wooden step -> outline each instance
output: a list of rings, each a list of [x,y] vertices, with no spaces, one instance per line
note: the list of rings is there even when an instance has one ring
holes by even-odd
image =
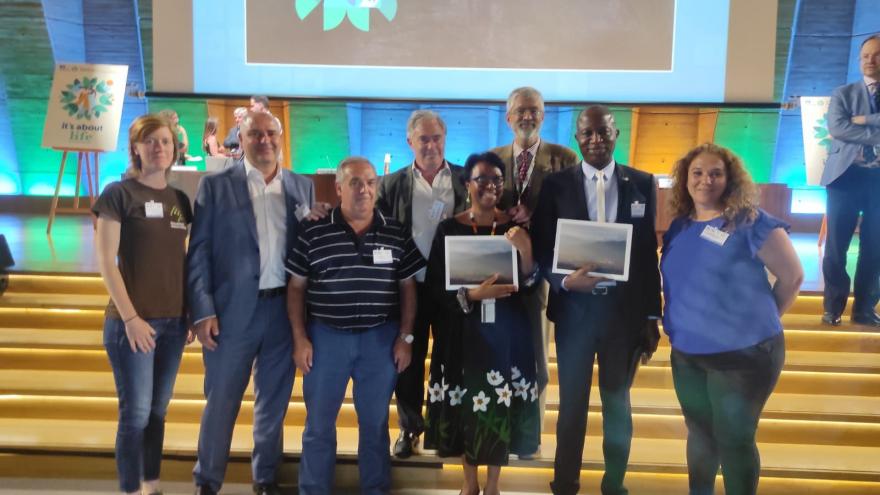
[[[824,446],[820,449],[809,449],[800,444],[760,443],[763,476],[772,477],[880,482],[880,474],[876,470],[876,461],[880,455],[880,448],[839,445]],[[116,421],[80,421],[0,418],[0,431],[4,431],[3,449],[21,451],[50,449],[54,452],[104,453],[114,451]],[[629,466],[629,472],[668,473],[686,473],[684,439],[643,438],[635,437],[633,443]],[[198,437],[198,424],[167,423],[164,453],[171,456],[194,456]],[[357,428],[337,428],[337,459],[344,461],[356,460]],[[542,435],[542,456],[532,461],[512,460],[510,466],[545,469],[551,469],[555,442],[554,435]],[[252,429],[246,425],[237,425],[230,450],[233,458],[249,458],[252,446]],[[301,451],[302,426],[285,426],[285,457],[296,459]],[[600,441],[588,439],[585,446],[583,469],[601,469],[603,465]],[[418,463],[437,464],[442,460],[426,453],[412,457],[406,464]],[[449,464],[458,464],[458,459],[446,459]]]
[[[100,276],[96,275],[53,275],[29,273],[10,273],[8,293],[72,294],[108,295],[105,286]]]

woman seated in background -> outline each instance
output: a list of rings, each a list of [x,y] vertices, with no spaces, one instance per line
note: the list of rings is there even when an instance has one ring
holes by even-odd
[[[225,150],[219,143],[216,135],[218,128],[218,119],[214,117],[210,117],[206,120],[203,135],[203,149],[209,156],[216,157],[225,157]]]
[[[121,491],[131,494],[161,494],[159,480],[164,434],[165,417],[185,344],[193,339],[187,333],[184,291],[185,243],[192,218],[190,202],[185,193],[167,185],[167,175],[177,156],[177,138],[169,121],[157,115],[145,115],[135,120],[129,130],[129,149],[131,165],[125,178],[106,187],[93,207],[97,220],[96,249],[98,265],[110,299],[105,315],[103,342],[113,371],[118,398],[119,415],[116,442],[116,461]]]
[[[426,282],[445,309],[442,320],[433,330],[434,342],[430,371],[425,446],[436,449],[440,456],[461,456],[464,475],[462,494],[472,495],[480,493],[477,465],[488,465],[488,474],[483,494],[498,495],[501,466],[507,464],[509,454],[531,454],[537,450],[539,439],[539,410],[535,362],[529,320],[515,286],[510,284],[496,284],[497,273],[475,288],[447,291],[445,283],[445,239],[450,236],[504,236],[519,254],[520,289],[529,290],[537,280],[537,268],[533,260],[531,241],[527,231],[515,225],[507,215],[496,207],[502,193],[504,163],[492,152],[468,157],[464,170],[471,208],[439,224],[428,261]],[[484,322],[481,318],[481,303],[494,299],[494,320]]]
[[[702,144],[690,151],[676,163],[672,172],[671,208],[674,219],[664,237],[661,261],[665,307],[663,324],[672,346],[671,360],[674,385],[688,429],[687,449],[690,495],[713,494],[716,475],[721,465],[726,495],[756,494],[761,464],[755,438],[761,412],[781,373],[785,355],[781,317],[794,302],[803,278],[803,270],[787,233],[788,225],[756,207],[757,189],[737,156],[727,149],[713,144]],[[776,278],[771,286],[764,267]]]

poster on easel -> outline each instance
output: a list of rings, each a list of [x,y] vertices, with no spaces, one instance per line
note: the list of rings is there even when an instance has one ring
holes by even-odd
[[[806,172],[807,185],[819,185],[825,167],[832,141],[827,125],[827,114],[830,101],[830,97],[800,97],[800,103]]]
[[[42,147],[65,150],[116,151],[127,79],[128,66],[122,65],[90,64],[57,64],[49,97],[42,143]]]

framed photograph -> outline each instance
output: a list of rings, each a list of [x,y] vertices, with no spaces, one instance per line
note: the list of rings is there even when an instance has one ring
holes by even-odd
[[[603,277],[613,280],[628,281],[632,235],[632,224],[624,224],[564,219],[558,219],[556,234],[552,272],[560,274],[570,274],[586,264],[595,264],[598,268],[594,271],[588,273],[592,276]]]
[[[496,284],[512,284],[518,286],[518,265],[516,251],[505,236],[447,236],[445,240],[445,260],[446,290],[456,290],[462,287],[472,288],[476,287],[486,279],[495,274],[500,274]]]

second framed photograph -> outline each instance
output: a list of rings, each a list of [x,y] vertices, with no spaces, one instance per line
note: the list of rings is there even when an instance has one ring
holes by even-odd
[[[588,264],[596,265],[596,270],[589,272],[589,275],[621,281],[628,281],[630,256],[632,237],[632,224],[624,224],[564,219],[559,219],[557,225],[552,273],[569,274]]]
[[[513,247],[504,236],[447,236],[445,242],[446,290],[456,290],[462,287],[470,288],[479,286],[484,280],[495,274],[500,274],[495,284],[512,284],[518,286],[518,266],[516,253]]]

